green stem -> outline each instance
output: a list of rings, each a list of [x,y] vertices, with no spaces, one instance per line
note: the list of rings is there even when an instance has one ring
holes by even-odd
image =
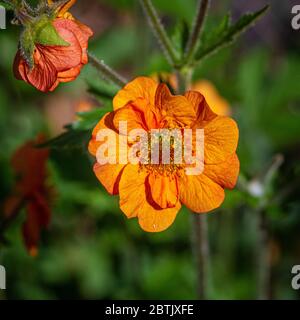
[[[128,82],[128,81],[111,68],[104,63],[104,61],[98,59],[93,55],[89,53],[89,55],[88,53],[90,63],[96,68],[104,79],[109,81],[113,83],[119,87],[124,87]]]
[[[171,41],[167,34],[167,33],[161,22],[157,13],[153,5],[151,0],[140,0],[141,4],[148,19],[150,25],[154,34],[157,38],[169,63],[174,67],[176,67],[178,60],[177,53],[173,46]]]
[[[258,299],[262,300],[266,300],[271,298],[270,294],[271,292],[271,266],[270,262],[271,258],[270,245],[270,232],[269,221],[266,210],[271,200],[267,197],[263,196],[261,200],[257,209],[258,216],[257,237],[257,262],[258,282],[257,286],[258,288]],[[282,155],[278,153],[274,158],[271,164],[264,177],[263,182],[265,190],[269,190],[280,167],[283,163],[284,159]]]
[[[258,266],[258,300],[268,300],[270,297],[271,273],[270,258],[270,248],[269,246],[270,238],[267,215],[264,209],[258,211],[258,241],[257,245],[258,245],[257,251],[258,263],[257,268]]]
[[[209,278],[208,274],[209,258],[209,248],[208,233],[207,216],[205,213],[203,214],[192,213],[192,249],[194,257],[196,267],[197,277],[197,295],[200,300],[204,300],[208,298],[208,288]],[[186,67],[176,71],[176,73],[178,84],[178,93],[183,94],[190,87],[193,71],[191,68]]]
[[[190,35],[185,52],[184,60],[186,64],[190,63],[193,58],[195,53],[198,48],[199,41],[202,30],[207,13],[210,1],[211,0],[199,0],[198,8],[197,13],[193,27],[193,28]]]
[[[175,73],[177,78],[178,88],[177,93],[179,94],[183,94],[191,87],[192,77],[192,69],[188,68],[183,68],[185,69],[178,70],[177,69]]]
[[[199,299],[204,300],[208,298],[208,285],[209,281],[208,277],[209,263],[209,250],[208,233],[207,214],[202,214],[192,213],[192,226],[193,236],[192,247],[196,265],[197,277],[197,294]]]

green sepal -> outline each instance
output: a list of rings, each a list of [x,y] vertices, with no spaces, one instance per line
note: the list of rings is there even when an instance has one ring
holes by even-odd
[[[69,46],[70,44],[60,37],[60,36],[53,25],[51,19],[46,15],[45,15],[38,19],[25,25],[20,38],[20,46],[21,54],[30,68],[31,70],[34,66],[34,53],[35,45],[39,44],[47,46]]]
[[[33,57],[35,48],[34,37],[34,32],[31,27],[32,26],[26,26],[28,27],[24,28],[21,34],[20,39],[20,50],[22,57],[23,57],[30,68],[31,70],[34,66],[34,59]]]
[[[35,43],[51,46],[69,46],[70,44],[60,37],[60,36],[51,22],[53,21],[46,16],[44,16],[34,25],[35,35]]]

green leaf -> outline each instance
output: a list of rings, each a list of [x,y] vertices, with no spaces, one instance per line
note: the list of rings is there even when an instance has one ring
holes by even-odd
[[[75,123],[70,124],[65,127],[67,131],[57,137],[54,138],[39,146],[40,147],[46,147],[54,149],[79,149],[86,148],[87,144],[91,137],[92,130],[104,115],[108,112],[112,112],[112,105],[107,106],[102,108],[97,108],[91,111],[87,112],[81,112],[77,113],[80,119],[74,122]]]
[[[86,147],[91,136],[91,131],[87,130],[74,130],[71,128],[67,128],[68,130],[62,134],[38,146],[41,148],[62,149],[79,149],[86,148]]]
[[[117,93],[119,89],[115,86],[102,81],[97,83],[93,80],[94,81],[90,81],[88,78],[87,82],[88,86],[88,92],[101,99],[106,100],[112,100],[113,98]]]
[[[244,32],[253,25],[255,21],[256,21],[266,13],[270,6],[268,5],[256,12],[243,15],[236,23],[232,24],[229,14],[225,16],[218,27],[209,34],[207,35],[204,34],[203,37],[202,42],[196,55],[197,62],[208,56],[217,52],[218,50],[227,46],[234,42],[239,35]]]
[[[0,6],[1,6],[7,10],[14,10],[14,8],[13,4],[7,2],[1,1],[0,2]]]
[[[93,109],[92,111],[86,112],[81,112],[77,113],[80,119],[71,125],[72,129],[77,130],[92,130],[100,120],[107,112],[111,112],[112,111],[112,107],[113,106],[109,105],[108,106],[100,108]]]

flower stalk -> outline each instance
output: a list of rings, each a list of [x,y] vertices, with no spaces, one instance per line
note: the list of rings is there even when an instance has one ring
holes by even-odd
[[[258,246],[257,250],[258,258],[257,264],[258,270],[257,269],[258,275],[258,300],[268,300],[270,297],[271,272],[270,259],[271,261],[270,250],[270,237],[269,230],[268,221],[266,213],[264,209],[258,211]]]
[[[258,219],[257,226],[257,269],[258,279],[257,288],[258,300],[265,300],[270,299],[271,285],[271,260],[270,239],[271,239],[268,215],[267,214],[266,209],[269,204],[270,200],[268,194],[268,192],[277,174],[279,169],[283,163],[284,159],[282,155],[278,153],[274,158],[271,165],[267,171],[264,180],[264,194],[259,203],[257,210]]]
[[[197,286],[197,296],[199,300],[204,300],[208,298],[208,282],[209,278],[208,274],[209,267],[209,249],[208,230],[208,226],[206,213],[200,214],[196,213],[192,213],[191,221],[192,235],[192,251],[196,268]],[[176,71],[176,75],[178,84],[178,94],[183,94],[190,88],[193,74],[193,68],[186,67]]]
[[[177,80],[178,86],[178,94],[184,94],[191,86],[193,70],[190,68],[183,68],[180,70],[176,70],[175,72]]]
[[[168,36],[166,31],[162,24],[156,11],[153,5],[151,0],[140,0],[142,6],[147,17],[152,30],[154,34],[157,38],[169,63],[172,65],[170,66],[176,67],[178,63],[178,56],[176,51],[169,37]]]
[[[95,55],[89,53],[88,56],[89,56],[89,60],[92,66],[96,68],[104,79],[109,81],[121,88],[125,86],[128,81],[111,68],[109,66],[105,64],[103,60],[100,60],[94,56]]]
[[[207,214],[200,214],[192,213],[192,227],[193,231],[192,246],[196,265],[197,277],[197,293],[198,299],[203,300],[208,299],[208,282],[209,252],[208,231]]]
[[[184,57],[184,63],[189,64],[194,57],[194,55],[198,48],[200,36],[203,28],[208,9],[209,8],[210,0],[199,0],[198,8],[197,13],[191,33],[188,41],[187,44]]]

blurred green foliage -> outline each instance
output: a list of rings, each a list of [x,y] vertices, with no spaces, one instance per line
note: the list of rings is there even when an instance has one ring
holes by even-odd
[[[172,227],[160,234],[147,234],[138,227],[136,220],[127,220],[118,207],[118,198],[109,196],[95,178],[92,169],[93,161],[85,148],[90,134],[89,127],[93,126],[94,116],[103,114],[103,109],[99,108],[75,122],[77,136],[68,136],[74,143],[74,148],[53,148],[49,165],[50,184],[54,186],[56,195],[52,211],[52,222],[49,229],[43,232],[38,257],[33,258],[28,255],[23,244],[20,229],[25,216],[23,212],[5,234],[7,242],[0,245],[0,262],[7,270],[7,291],[0,291],[0,299],[58,299],[62,298],[111,299],[195,299],[196,274],[190,247],[190,212],[183,208]],[[233,115],[240,127],[239,157],[241,162],[241,182],[235,190],[226,193],[226,200],[223,206],[208,216],[211,251],[210,272],[212,276],[210,283],[210,298],[215,299],[250,299],[256,297],[256,256],[260,246],[257,242],[257,211],[260,199],[248,193],[249,181],[261,181],[272,162],[274,155],[281,153],[285,160],[271,186],[265,208],[269,219],[272,243],[272,283],[272,298],[295,299],[300,295],[290,287],[292,265],[300,263],[300,199],[299,195],[300,179],[299,151],[300,119],[300,66],[299,53],[289,46],[288,39],[281,39],[281,47],[274,49],[271,44],[267,46],[261,38],[265,30],[260,23],[235,45],[208,59],[197,68],[194,80],[206,78],[213,82],[232,107]],[[0,90],[0,132],[1,136],[0,169],[1,204],[11,191],[14,179],[10,165],[10,157],[18,146],[42,131],[53,137],[45,110],[45,102],[55,94],[41,94],[29,86],[14,79],[12,70],[13,58],[17,48],[18,28],[10,25],[6,31],[0,30],[1,55],[0,66],[1,79]],[[130,78],[170,70],[149,30],[136,1],[123,0],[99,1],[102,5],[121,15],[125,13],[131,18],[126,22],[113,21],[113,26],[94,38],[90,50]],[[102,83],[91,66],[87,66],[76,82],[60,86],[58,93],[74,94],[89,87],[90,92],[98,99],[97,106],[110,107],[110,96],[116,90]],[[156,4],[170,32],[174,31],[177,22],[183,20],[190,25],[195,9],[196,1],[167,1],[155,0]],[[231,1],[211,9],[208,26],[212,26],[215,19],[230,9]],[[275,5],[269,14],[277,14]],[[78,143],[84,133],[83,143]],[[291,37],[299,36],[292,33]]]

